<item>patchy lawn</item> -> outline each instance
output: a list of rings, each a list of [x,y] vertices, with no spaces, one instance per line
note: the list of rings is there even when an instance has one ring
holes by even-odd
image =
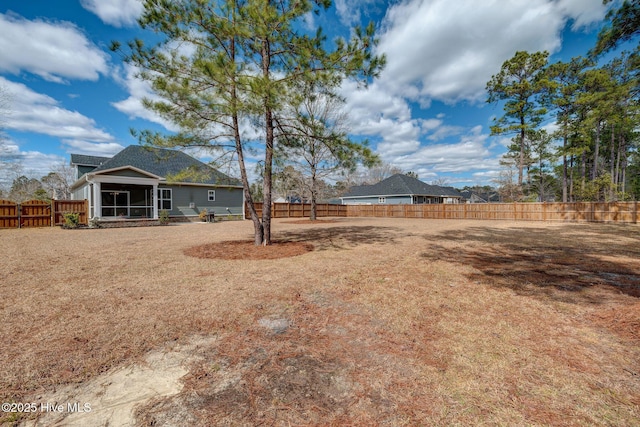
[[[81,425],[127,424],[165,426],[183,423],[199,426],[232,425],[563,425],[637,425],[640,415],[640,227],[627,225],[335,218],[329,221],[274,220],[274,248],[252,248],[252,224],[248,221],[141,228],[97,230],[26,229],[0,231],[0,402],[36,404],[36,412],[0,412],[0,422],[48,425],[57,422]],[[89,404],[91,412],[66,411],[68,403]],[[50,402],[66,405],[61,414],[45,410]]]

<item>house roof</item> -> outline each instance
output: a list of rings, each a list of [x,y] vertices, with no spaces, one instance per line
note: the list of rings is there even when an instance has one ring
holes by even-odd
[[[452,187],[443,187],[435,185],[429,185],[415,178],[402,174],[396,174],[388,178],[373,185],[353,186],[343,198],[355,197],[378,196],[409,195],[434,196],[457,197],[461,197],[460,193]]]
[[[111,158],[108,158],[90,173],[95,173],[130,167],[145,171],[158,176],[172,179],[179,182],[220,185],[241,186],[239,180],[230,177],[214,169],[208,165],[180,151],[158,148],[154,148],[137,145],[130,145]],[[79,155],[72,155],[72,163],[74,157]]]
[[[480,200],[485,203],[494,203],[500,201],[500,195],[496,192],[488,192],[480,193],[469,190],[464,190],[460,192],[464,199],[469,200],[475,199],[476,200]]]
[[[99,166],[110,159],[109,157],[92,156],[79,154],[71,154],[71,161],[70,161],[72,165],[95,166],[95,167]]]

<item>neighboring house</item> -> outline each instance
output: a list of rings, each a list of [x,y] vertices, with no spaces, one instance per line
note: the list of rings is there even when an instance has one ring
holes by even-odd
[[[452,187],[443,187],[427,184],[415,178],[401,174],[396,174],[374,185],[365,185],[352,187],[349,192],[341,197],[342,204],[425,204],[460,203],[462,199],[461,195],[457,190]]]
[[[500,203],[500,197],[497,192],[479,193],[469,190],[462,190],[460,192],[463,197],[464,203]]]
[[[180,151],[144,147],[137,145],[130,145],[111,158],[71,154],[71,165],[75,168],[77,180],[71,187],[72,199],[87,199],[89,203],[89,218],[130,218],[134,219],[150,218],[157,219],[161,210],[168,210],[170,217],[197,218],[199,213],[205,209],[218,215],[243,215],[244,199],[242,185],[238,180],[221,173],[202,162]]]

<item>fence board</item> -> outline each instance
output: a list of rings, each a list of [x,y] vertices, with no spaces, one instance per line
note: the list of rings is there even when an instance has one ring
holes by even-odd
[[[7,200],[0,199],[0,228],[19,228],[19,214],[18,207],[17,203]]]
[[[51,203],[46,201],[38,200],[30,200],[20,204],[20,228],[37,227],[51,227]]]

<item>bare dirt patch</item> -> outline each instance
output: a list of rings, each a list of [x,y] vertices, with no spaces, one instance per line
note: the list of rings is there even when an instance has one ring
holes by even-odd
[[[275,241],[269,246],[257,246],[253,242],[241,241],[229,241],[225,242],[211,243],[188,248],[184,251],[185,255],[203,259],[208,258],[212,259],[235,260],[266,260],[298,256],[313,250],[313,245],[309,243],[299,242]]]
[[[241,261],[185,255],[191,249],[213,245],[227,253],[229,241],[251,245],[252,226],[248,221],[129,229],[91,230],[79,234],[58,229],[0,230],[0,402],[89,402],[96,414],[108,414],[109,406],[98,398],[105,376],[147,366],[158,380],[173,371],[148,355],[180,355],[174,372],[183,372],[177,393],[132,399],[127,414],[135,425],[435,425],[635,425],[640,417],[640,349],[637,336],[640,230],[637,226],[348,218],[314,225],[274,221],[273,233],[278,241],[313,246],[313,251],[277,259],[250,259],[240,247]],[[43,418],[45,414],[4,413],[0,420],[10,425]],[[189,347],[197,337],[216,337],[195,347]],[[104,425],[96,417],[84,425]]]

